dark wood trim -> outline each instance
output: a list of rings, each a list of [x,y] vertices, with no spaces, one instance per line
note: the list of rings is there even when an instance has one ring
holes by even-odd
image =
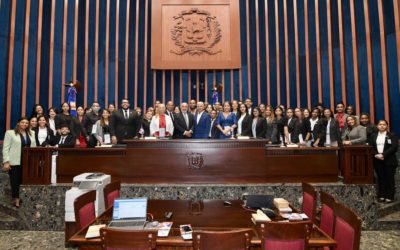
[[[327,0],[327,19],[328,39],[328,51],[329,71],[329,80],[330,106],[331,110],[335,110],[334,109],[335,98],[334,79],[333,51],[332,38],[332,29],[331,8],[331,0]]]
[[[248,95],[247,97],[251,98],[251,66],[250,47],[250,22],[249,5],[249,1],[246,1],[246,35],[247,53],[247,79]]]
[[[364,8],[365,25],[366,43],[367,56],[368,72],[368,78],[369,100],[369,106],[370,110],[369,112],[371,121],[375,121],[375,104],[374,83],[374,79],[372,51],[371,32],[369,14],[369,9],[368,0],[363,0]]]
[[[277,81],[276,80],[277,94],[277,105],[280,105],[281,103],[281,98],[280,83],[281,85],[280,76],[280,60],[279,41],[279,21],[278,2],[280,1],[276,0],[275,1],[275,22],[276,42],[276,71],[277,77],[276,75]]]
[[[340,57],[340,67],[341,77],[342,97],[342,101],[347,104],[347,97],[346,76],[346,65],[345,58],[344,37],[343,19],[342,0],[338,0],[337,5],[338,3],[338,19],[339,37]]]
[[[49,91],[48,96],[48,106],[51,107],[53,106],[53,79],[54,59],[54,39],[55,19],[55,13],[56,1],[52,1],[51,10],[51,15],[50,32],[50,36],[49,57],[49,78],[48,87]],[[85,105],[86,107],[86,102]]]
[[[353,55],[354,81],[355,102],[355,108],[358,113],[360,109],[360,88],[359,77],[358,50],[357,39],[356,20],[355,13],[354,0],[350,0],[350,12],[351,18],[352,38],[352,51]]]
[[[25,14],[24,35],[24,40],[23,45],[24,43],[23,52],[23,59],[22,80],[22,84],[21,103],[21,116],[25,116],[26,114],[26,108],[27,76],[28,52],[29,44],[29,28],[30,18],[31,2],[30,0],[26,0],[25,3],[26,3],[25,10]]]
[[[134,81],[134,106],[136,109],[138,102],[138,62],[139,64],[138,55],[139,51],[138,47],[139,35],[139,0],[136,0],[136,14],[135,41],[135,56]],[[163,72],[163,80],[164,78],[164,76],[165,72]],[[165,96],[163,93],[163,101]],[[163,82],[163,88],[164,86],[164,81]]]
[[[205,84],[204,82],[205,90],[205,101],[208,102],[208,70],[205,70]]]
[[[305,40],[305,47],[306,67],[306,76],[307,96],[307,104],[310,109],[311,107],[311,91],[310,72],[310,64],[309,45],[309,32],[308,9],[308,0],[304,0],[304,14]],[[339,1],[341,0],[337,0]]]
[[[287,7],[287,1],[283,1],[284,17],[284,33],[285,39],[284,37],[285,47],[285,65],[286,85],[286,101],[287,107],[291,107],[290,96],[290,70],[289,66],[290,62],[289,55],[288,33],[288,26]]]
[[[387,58],[386,38],[385,27],[384,12],[383,7],[382,0],[378,0],[379,25],[380,32],[381,54],[382,67],[383,89],[384,113],[385,120],[390,124],[390,120],[389,91],[388,73]]]
[[[296,88],[297,96],[296,94],[297,103],[296,103],[298,108],[299,107],[301,106],[300,83],[300,74],[299,55],[299,46],[298,27],[298,21],[297,4],[297,0],[293,0],[294,21],[295,44],[295,52],[296,72]]]
[[[239,99],[242,100],[243,98],[243,87],[242,70],[240,67],[239,72]]]
[[[14,56],[14,49],[15,31],[16,5],[16,1],[12,1],[11,5],[10,24],[9,42],[8,53],[8,61],[7,82],[7,101],[6,105],[8,112],[6,112],[6,125],[5,123],[6,130],[10,129],[11,117],[12,95],[12,79]]]
[[[35,96],[35,103],[39,103],[40,101],[40,83],[41,71],[40,73],[41,65],[41,59],[42,39],[42,33],[43,13],[43,0],[39,0],[38,15],[38,24],[36,54],[36,67]],[[64,90],[64,87],[60,89]],[[65,67],[64,70],[65,71]],[[64,73],[65,76],[65,72]]]
[[[256,40],[257,62],[257,93],[258,103],[261,103],[261,92],[260,65],[260,40],[259,42],[260,37],[259,18],[259,11],[258,0],[255,0],[255,7],[256,25]]]
[[[104,64],[105,78],[105,92],[104,96],[105,106],[106,108],[108,106],[109,92],[109,42],[110,18],[110,0],[106,0],[106,30],[105,49],[105,60]]]
[[[316,50],[317,64],[317,68],[318,88],[318,101],[321,102],[323,101],[322,86],[322,76],[321,61],[321,57],[320,38],[320,30],[319,11],[319,6],[318,1],[315,1],[315,16],[316,36]]]
[[[221,70],[221,83],[223,87],[222,90],[221,97],[221,101],[224,102],[225,100],[225,71],[223,70]]]

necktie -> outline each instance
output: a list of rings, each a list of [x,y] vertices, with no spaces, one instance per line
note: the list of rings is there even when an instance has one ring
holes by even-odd
[[[61,140],[60,144],[64,144],[65,137],[62,137]]]
[[[128,119],[129,118],[128,111],[126,110],[124,110],[124,115],[125,119]]]
[[[187,113],[184,113],[184,117],[187,128],[189,128],[189,124],[188,117]]]

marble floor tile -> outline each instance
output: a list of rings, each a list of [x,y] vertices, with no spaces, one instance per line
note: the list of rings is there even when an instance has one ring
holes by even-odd
[[[32,231],[16,231],[0,230],[0,250],[12,250],[16,249],[21,250],[25,250],[29,249],[36,250],[54,250],[77,249],[75,248],[64,248],[64,232]],[[400,250],[400,229],[395,231],[362,231],[360,250]]]

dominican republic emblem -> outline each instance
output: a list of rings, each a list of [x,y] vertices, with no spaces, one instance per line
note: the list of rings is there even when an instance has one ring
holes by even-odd
[[[198,8],[192,8],[192,9],[184,11],[173,17],[174,21],[174,26],[171,31],[172,35],[172,39],[179,48],[179,50],[171,50],[171,52],[178,55],[182,55],[188,53],[191,55],[200,55],[206,53],[212,55],[222,52],[214,48],[213,47],[221,40],[221,32],[220,25],[215,16],[211,16],[209,12],[197,9]]]
[[[199,153],[189,153],[185,156],[187,156],[188,163],[188,167],[191,169],[199,169],[203,167],[204,166],[204,162],[203,155]]]

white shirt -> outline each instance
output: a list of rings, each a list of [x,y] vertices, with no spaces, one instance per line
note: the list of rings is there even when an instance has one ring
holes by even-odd
[[[316,123],[317,123],[319,119],[317,117],[314,121],[311,117],[309,120],[310,120],[311,127],[311,131],[313,131]]]
[[[204,112],[205,111],[202,112],[197,114],[197,122],[196,120],[197,124],[198,124],[202,115]]]
[[[376,142],[377,144],[377,149],[378,153],[382,154],[383,153],[386,140],[387,133],[386,132],[386,131],[382,133],[380,131],[378,134]]]
[[[49,119],[49,125],[50,129],[54,130],[53,131],[53,135],[56,135],[55,120],[53,119]]]
[[[47,136],[47,128],[40,128],[39,126],[38,133],[38,140],[40,145],[46,140]]]
[[[256,135],[256,128],[258,120],[259,119],[253,119],[252,126],[252,134],[254,138],[258,137]]]
[[[159,117],[158,115],[153,117],[150,123],[150,136],[154,136],[155,131],[156,132],[159,132]],[[166,132],[169,132],[170,135],[173,135],[174,128],[172,120],[168,115],[165,115],[166,125]]]
[[[216,119],[212,119],[211,122],[210,130],[209,135],[210,138],[212,136],[211,133],[213,125]]]
[[[237,132],[240,136],[242,133],[242,123],[246,115],[247,114],[242,114],[238,121],[238,127]]]

